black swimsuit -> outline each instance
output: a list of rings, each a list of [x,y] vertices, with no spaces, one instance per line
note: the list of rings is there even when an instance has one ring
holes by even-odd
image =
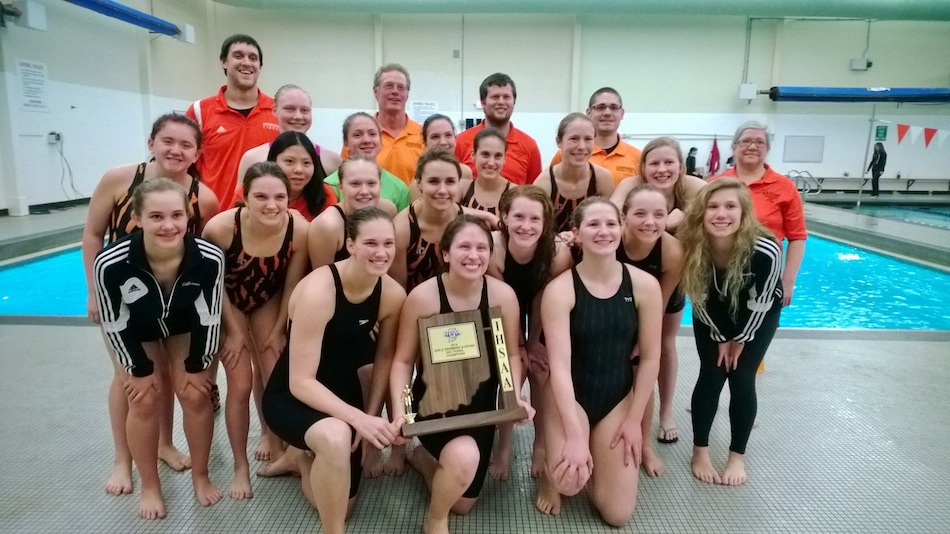
[[[329,207],[335,208],[339,213],[343,221],[344,229],[344,239],[342,247],[336,251],[334,255],[333,262],[337,262],[346,259],[350,257],[349,251],[347,249],[345,242],[345,230],[347,218],[343,208],[338,205],[340,204],[335,204]]]
[[[446,445],[455,438],[462,436],[470,436],[475,440],[479,450],[479,461],[475,476],[463,495],[467,498],[476,498],[479,494],[488,470],[495,430],[494,425],[455,430],[419,436],[420,443],[437,459]],[[470,404],[460,406],[457,410],[451,410],[443,414],[435,414],[425,417],[417,417],[419,421],[458,415],[482,412],[495,409],[499,384],[497,372],[494,365],[489,365],[491,372],[487,380],[479,384]],[[481,313],[486,347],[490,354],[494,354],[494,342],[490,326],[488,290],[488,282],[483,276],[483,286],[478,309]],[[417,374],[412,388],[414,410],[418,412],[418,407],[425,394],[426,384],[423,379],[423,371],[421,366],[417,366]],[[454,311],[449,304],[441,276],[437,276],[440,302],[440,313],[449,313]]]
[[[590,294],[577,272],[576,268],[572,269],[575,295],[575,304],[570,314],[571,356],[571,371],[576,400],[587,414],[591,428],[599,422],[631,392],[634,381],[633,366],[638,363],[635,358],[631,363],[631,355],[638,339],[638,318],[631,277],[627,267],[622,264],[622,281],[616,293],[609,298],[601,299]]]
[[[552,166],[549,170],[551,189],[551,199],[554,206],[555,219],[557,232],[562,232],[571,230],[571,217],[573,212],[580,203],[587,198],[598,195],[596,188],[596,177],[593,164],[589,164],[590,172],[589,184],[585,195],[579,198],[573,199],[569,199],[562,196],[558,190]]]
[[[519,264],[512,256],[510,251],[506,249],[503,277],[504,281],[514,290],[519,303],[519,308],[522,325],[522,332],[527,339],[530,321],[529,317],[531,313],[533,300],[541,289],[543,282],[538,282],[535,278],[536,266],[540,258],[534,257],[526,264]]]
[[[381,299],[382,279],[378,281],[371,295],[360,303],[353,303],[347,300],[337,268],[332,264],[328,266],[333,276],[335,289],[335,313],[325,327],[316,379],[344,402],[364,411],[362,391],[357,372],[367,361],[372,363],[376,348],[375,343],[370,337],[370,333],[377,321]],[[290,392],[289,379],[289,342],[276,364],[265,389],[262,404],[264,419],[275,434],[295,447],[309,451],[304,435],[315,423],[329,416],[300,401]],[[349,498],[356,496],[361,474],[361,452],[359,447],[351,456]],[[292,322],[288,327],[288,338],[292,329]]]
[[[226,252],[225,288],[232,304],[243,313],[249,314],[261,307],[280,292],[283,288],[290,260],[293,254],[293,217],[289,214],[284,239],[280,249],[274,256],[262,257],[250,256],[244,249],[243,244],[240,215],[243,208],[238,208],[235,213],[234,232],[231,245]]]
[[[485,211],[494,215],[499,216],[499,206],[488,207],[480,205],[475,197],[475,182],[473,181],[463,197],[461,203],[461,205],[474,209]],[[508,192],[512,184],[508,181],[501,195]]]
[[[442,268],[442,260],[440,248],[438,243],[429,243],[422,236],[414,206],[410,203],[408,215],[410,230],[409,245],[406,252],[407,271],[406,292],[410,292],[413,288],[425,281],[439,274]],[[458,213],[462,212],[461,205],[458,205]]]
[[[638,260],[633,260],[628,257],[622,243],[618,248],[616,256],[618,260],[624,263],[632,265],[646,272],[659,281],[662,274],[662,238],[657,240],[654,246],[645,258]],[[681,312],[685,307],[685,297],[678,286],[674,290],[666,307],[665,313],[670,314]]]
[[[131,184],[125,194],[113,207],[108,228],[109,242],[110,244],[138,229],[132,218],[132,198],[134,190],[144,182],[145,171],[147,163],[141,163],[137,168]],[[188,196],[192,215],[188,219],[188,231],[194,234],[198,234],[198,227],[201,220],[200,207],[198,199],[200,183],[197,178],[192,177],[191,185],[189,189]]]

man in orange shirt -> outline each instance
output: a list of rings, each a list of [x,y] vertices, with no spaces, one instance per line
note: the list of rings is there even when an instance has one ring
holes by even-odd
[[[272,141],[279,133],[278,123],[273,112],[274,100],[259,90],[257,83],[262,64],[262,52],[257,41],[248,35],[236,34],[227,38],[222,45],[220,59],[227,81],[217,94],[195,102],[185,113],[200,125],[204,139],[197,165],[202,181],[216,194],[222,211],[233,207],[232,202],[238,179],[237,174],[240,159],[247,150]]]
[[[408,71],[401,64],[391,63],[379,68],[375,74],[373,90],[378,108],[375,118],[379,125],[382,147],[377,158],[378,165],[409,185],[414,177],[417,160],[425,148],[421,125],[409,118],[405,111],[410,89],[410,80]],[[345,160],[350,154],[345,146],[341,151],[341,155]]]
[[[510,181],[519,185],[531,183],[542,171],[540,153],[536,141],[524,132],[514,127],[510,120],[517,96],[514,82],[508,75],[496,73],[487,77],[481,84],[479,89],[481,102],[485,115],[484,121],[478,125],[467,130],[457,136],[455,154],[461,163],[468,165],[476,173],[472,152],[475,135],[486,127],[497,129],[505,136],[507,143],[505,162],[501,174]]]
[[[615,89],[608,87],[604,87],[594,92],[589,101],[589,106],[586,111],[587,115],[593,120],[595,127],[594,151],[590,158],[590,162],[605,168],[610,172],[615,184],[619,184],[626,177],[638,174],[641,155],[641,150],[623,141],[618,134],[619,127],[624,115],[624,111],[621,97]],[[560,149],[551,161],[551,167],[562,160]]]

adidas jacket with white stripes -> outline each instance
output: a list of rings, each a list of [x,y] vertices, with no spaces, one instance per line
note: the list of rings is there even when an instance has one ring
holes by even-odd
[[[145,257],[142,231],[137,231],[108,246],[97,255],[94,265],[94,282],[103,331],[119,362],[131,376],[140,377],[153,374],[153,363],[146,355],[141,343],[184,333],[191,333],[190,347],[185,363],[186,372],[196,373],[208,368],[217,352],[221,334],[221,323],[224,287],[224,255],[218,247],[189,233],[184,234],[185,252],[176,281],[169,294],[164,294]]]
[[[739,297],[739,305],[735,318],[729,311],[730,296],[721,293],[720,288],[724,283],[725,275],[714,268],[714,273],[709,285],[706,305],[703,311],[694,309],[694,318],[710,327],[712,339],[720,343],[732,339],[739,343],[745,343],[753,340],[766,315],[776,306],[780,308],[782,304],[783,290],[781,282],[782,268],[782,248],[772,239],[759,237],[754,245],[749,275]]]

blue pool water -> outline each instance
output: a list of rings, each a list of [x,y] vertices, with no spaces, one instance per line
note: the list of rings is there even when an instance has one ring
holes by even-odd
[[[861,206],[859,213],[872,216],[879,217],[941,228],[950,229],[950,207],[944,206],[909,206],[869,205],[865,204]]]
[[[792,305],[783,311],[781,324],[787,327],[950,330],[950,307],[945,303],[950,291],[950,274],[926,268],[836,242],[811,236],[807,241],[806,251]],[[79,248],[0,268],[0,315],[62,315],[85,316],[86,291]],[[684,315],[684,324],[691,324],[691,314],[688,307]]]

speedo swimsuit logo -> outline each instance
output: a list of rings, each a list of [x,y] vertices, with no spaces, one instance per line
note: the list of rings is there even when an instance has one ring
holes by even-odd
[[[122,296],[122,300],[128,304],[134,303],[135,302],[149,293],[149,287],[141,281],[138,277],[130,277],[125,283],[120,286],[120,292]]]
[[[461,335],[461,332],[456,328],[451,328],[453,329],[446,330],[443,335],[444,337],[449,339],[453,341]]]
[[[367,319],[360,319],[358,322],[359,326],[362,326],[368,323],[370,321]]]

